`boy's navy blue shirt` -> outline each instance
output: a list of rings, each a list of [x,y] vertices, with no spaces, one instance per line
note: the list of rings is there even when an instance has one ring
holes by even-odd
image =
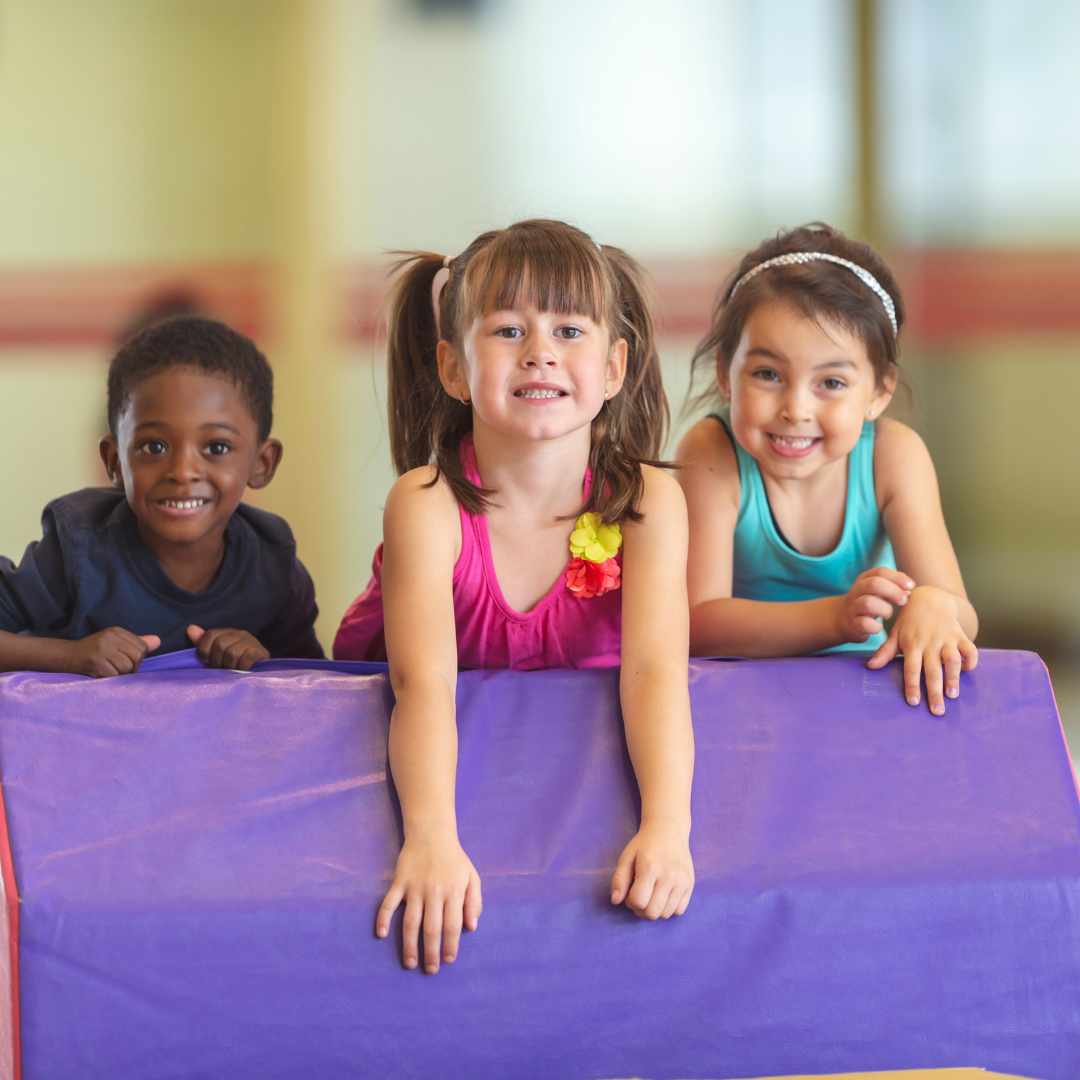
[[[42,515],[43,538],[29,545],[19,566],[0,556],[0,630],[75,641],[115,625],[138,635],[158,635],[163,642],[154,655],[192,647],[185,628],[193,623],[206,629],[229,628],[249,631],[275,657],[322,658],[324,654],[313,629],[317,611],[312,579],[297,558],[295,541],[287,523],[277,516],[241,503],[226,527],[224,563],[212,587],[196,594],[174,584],[139,536],[136,518],[120,489],[91,487],[48,503]]]

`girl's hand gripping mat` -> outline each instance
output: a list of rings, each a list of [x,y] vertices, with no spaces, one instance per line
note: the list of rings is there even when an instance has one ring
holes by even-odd
[[[18,950],[23,1074],[28,1080],[254,1078],[715,1078],[968,1066],[1051,1080],[1080,1077],[1080,805],[1047,674],[1035,655],[987,651],[942,720],[903,703],[900,666],[871,673],[857,657],[691,664],[697,750],[692,843],[698,886],[685,916],[651,925],[608,903],[615,859],[636,828],[637,795],[618,716],[618,671],[472,672],[460,676],[458,804],[461,839],[483,878],[484,914],[455,962],[433,977],[401,968],[397,942],[374,937],[374,914],[392,875],[401,829],[385,758],[391,698],[387,677],[375,666],[267,662],[248,675],[204,669],[181,656],[111,680],[20,673],[0,677],[0,772],[21,907]]]

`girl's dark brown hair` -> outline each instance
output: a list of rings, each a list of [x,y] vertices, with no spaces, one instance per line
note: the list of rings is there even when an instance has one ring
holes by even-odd
[[[607,329],[611,343],[624,338],[627,343],[626,377],[620,393],[605,402],[592,424],[591,487],[588,502],[579,512],[592,509],[606,523],[643,519],[638,509],[644,485],[641,465],[656,463],[669,424],[669,410],[661,379],[650,297],[643,269],[621,249],[597,246],[581,229],[553,220],[529,220],[480,235],[463,253],[449,261],[449,277],[439,296],[439,318],[436,324],[432,295],[434,279],[444,265],[444,256],[426,252],[408,252],[398,265],[403,271],[391,296],[388,332],[389,398],[389,432],[394,465],[399,473],[435,462],[437,480],[445,478],[459,504],[472,514],[484,514],[495,491],[477,486],[466,478],[460,459],[460,443],[472,429],[472,409],[445,392],[439,377],[435,350],[441,336],[461,353],[466,333],[478,316],[527,302],[542,311],[583,314]]]
[[[776,300],[787,302],[811,320],[831,320],[861,338],[879,386],[899,376],[899,343],[881,299],[848,268],[823,260],[767,268],[744,283],[731,295],[736,283],[754,267],[777,256],[798,252],[822,252],[846,259],[868,270],[893,300],[898,330],[904,326],[904,305],[898,284],[888,266],[868,245],[857,242],[825,224],[818,222],[778,234],[744,256],[721,292],[713,312],[712,327],[693,354],[692,371],[695,376],[703,365],[717,364],[726,373],[738,347],[746,321],[758,306]],[[695,400],[702,402],[714,400],[720,393],[714,378],[710,387]]]

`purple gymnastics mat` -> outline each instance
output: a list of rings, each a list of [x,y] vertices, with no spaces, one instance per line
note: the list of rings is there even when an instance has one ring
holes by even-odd
[[[471,672],[460,677],[458,799],[461,837],[483,878],[485,913],[454,964],[433,977],[401,969],[397,942],[376,940],[372,922],[399,848],[399,815],[385,772],[390,689],[379,665],[266,664],[249,674],[204,670],[182,655],[108,681],[29,673],[0,677],[0,766],[21,905],[20,958],[23,1075],[29,1080],[211,1078],[718,1078],[972,1065],[1049,1080],[1080,1077],[1080,807],[1048,677],[1034,654],[985,651],[943,720],[902,703],[899,665],[872,673],[855,657],[692,663],[690,676],[697,742],[693,839],[698,885],[685,917],[650,925],[608,904],[609,876],[636,823],[636,791],[618,720],[617,672]]]

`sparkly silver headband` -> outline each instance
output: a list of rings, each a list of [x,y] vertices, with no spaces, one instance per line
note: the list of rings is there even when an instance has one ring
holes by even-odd
[[[898,327],[893,299],[871,273],[861,266],[851,261],[828,253],[818,252],[792,252],[769,259],[754,267],[735,282],[728,299],[733,296],[740,287],[763,270],[775,266],[799,265],[818,260],[828,261],[849,269],[881,299],[893,329],[894,335],[898,335]]]

